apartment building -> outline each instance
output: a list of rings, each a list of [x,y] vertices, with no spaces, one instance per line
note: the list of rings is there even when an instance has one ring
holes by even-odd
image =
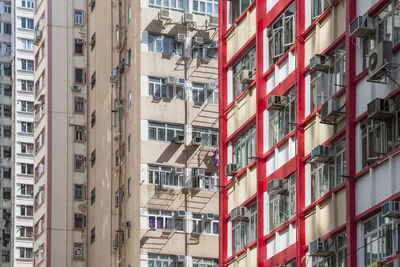
[[[34,19],[34,63],[35,117],[34,140],[35,144],[34,169],[34,237],[33,254],[34,266],[86,266],[84,258],[86,235],[86,204],[85,197],[86,165],[85,160],[86,150],[85,139],[86,115],[86,54],[85,50],[86,28],[86,11],[87,3],[83,0],[56,0],[36,0],[35,4]]]
[[[13,266],[32,266],[33,258],[33,195],[34,173],[34,105],[34,30],[34,22],[33,18],[34,10],[34,0],[19,0],[12,2],[13,18],[13,33],[12,37],[13,47],[13,84],[14,88],[13,111],[13,126],[14,131],[12,149],[14,155],[13,172],[13,224],[12,243],[13,247],[12,256]]]
[[[218,0],[199,1],[189,0],[167,1],[152,0],[136,1],[129,0],[107,1],[88,1],[88,32],[87,51],[88,63],[87,74],[88,80],[87,175],[87,188],[88,208],[86,261],[88,266],[177,266],[218,266],[218,148],[218,101],[217,20]]]
[[[323,0],[251,1],[220,1],[219,24],[219,57],[220,201],[220,266],[352,266],[400,266],[399,241],[400,191],[399,158],[400,81],[398,66],[400,1],[386,0]]]
[[[11,174],[12,164],[12,82],[12,48],[12,10],[10,1],[0,1],[0,24],[1,28],[0,37],[0,104],[0,155],[0,192],[1,196],[0,207],[0,237],[1,241],[0,248],[1,251],[0,266],[11,266],[11,256],[12,230],[12,217],[11,213],[12,201],[11,197],[12,193],[12,178]]]

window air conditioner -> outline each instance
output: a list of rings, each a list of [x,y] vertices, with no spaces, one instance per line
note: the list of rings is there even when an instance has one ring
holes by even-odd
[[[185,139],[185,135],[183,134],[177,134],[174,138],[174,143],[179,144],[183,144]]]
[[[357,37],[364,38],[366,37],[371,33],[374,31],[373,24],[372,18],[368,16],[358,16],[351,22],[350,23],[350,34],[348,34],[352,37]]]
[[[392,218],[400,218],[400,201],[387,201],[382,207],[382,215],[383,217]]]
[[[35,33],[34,40],[34,44],[37,45],[39,44],[41,40],[43,35],[42,30],[36,30]]]
[[[338,98],[329,98],[321,107],[321,123],[330,124],[334,124],[335,120],[342,114],[341,109],[340,103],[340,99]]]
[[[311,160],[314,162],[325,163],[329,161],[333,158],[332,155],[331,151],[330,146],[324,145],[319,145],[312,150],[311,155]]]
[[[115,99],[115,107],[118,109],[123,109],[124,107],[124,100],[120,99]]]
[[[184,262],[186,258],[186,256],[184,255],[178,255],[177,257],[177,261],[180,262]]]
[[[198,146],[202,145],[202,141],[203,141],[202,137],[198,136],[194,137],[193,138],[191,143],[193,144],[191,145]]]
[[[268,194],[271,196],[278,194],[281,194],[287,191],[288,189],[288,184],[286,180],[282,179],[273,179],[269,182],[268,183]]]
[[[246,215],[247,209],[246,207],[240,207],[240,206],[231,210],[231,221],[240,221],[248,219]]]
[[[76,39],[75,42],[75,44],[80,45],[84,45],[85,43],[83,39]]]
[[[316,256],[325,257],[329,256],[334,253],[334,248],[333,246],[334,244],[332,239],[316,238],[318,239],[315,239],[309,243],[309,255],[312,256]]]
[[[181,33],[178,33],[175,38],[176,42],[181,43],[183,43],[184,42],[186,38],[185,34]]]
[[[185,79],[181,78],[178,78],[176,84],[178,86],[184,86],[185,84]]]
[[[124,229],[130,229],[131,227],[131,221],[129,220],[127,221],[125,221],[121,223],[121,228]]]
[[[172,76],[168,76],[166,80],[166,84],[171,85],[175,85],[176,83],[176,78]]]
[[[86,212],[86,205],[84,204],[80,204],[79,206],[78,204],[78,209],[82,212]]]
[[[390,104],[390,100],[386,99],[377,98],[371,102],[367,105],[367,111],[368,117],[369,119],[380,120],[384,120],[391,119],[393,115],[393,113]]]
[[[194,14],[192,13],[185,13],[184,16],[184,23],[188,24],[195,23],[196,21],[194,17]]]
[[[206,219],[209,220],[213,220],[215,217],[216,216],[212,213],[207,213],[206,215]]]
[[[114,84],[118,83],[119,73],[119,72],[118,68],[114,68],[112,71],[110,79],[111,84],[112,83],[116,83]]]
[[[178,210],[177,214],[178,215],[176,216],[181,218],[186,216],[186,211],[184,210]]]
[[[208,85],[208,89],[211,90],[216,90],[217,88],[217,83],[215,82],[209,82]]]
[[[282,102],[284,101],[286,97],[285,96],[271,95],[267,100],[267,110],[279,110],[283,108],[284,106]]]
[[[205,169],[198,169],[194,170],[195,177],[204,177],[205,175]]]
[[[225,175],[228,176],[233,176],[238,173],[239,169],[239,165],[237,164],[229,163],[231,164],[227,164],[225,168]]]
[[[174,169],[174,173],[176,174],[183,175],[184,171],[184,169],[179,167],[177,167]]]
[[[203,37],[194,37],[192,41],[192,45],[195,46],[199,46],[204,44],[204,40]]]
[[[240,83],[243,84],[248,84],[252,83],[255,79],[254,75],[255,73],[251,70],[244,69],[240,71],[239,75]]]
[[[376,45],[376,46],[369,54],[368,60],[369,62],[369,81],[378,81],[382,79],[386,73],[388,65],[391,63],[393,55],[392,50],[392,41],[385,40]]]
[[[208,26],[214,28],[218,28],[218,16],[216,15],[210,15],[207,22],[208,22]]]
[[[159,12],[159,20],[163,20],[168,21],[172,20],[172,18],[169,10],[167,9],[161,9]]]
[[[39,186],[38,191],[40,192],[45,190],[45,186],[44,185],[40,185],[42,186]]]
[[[313,72],[315,71],[319,71],[326,72],[329,70],[328,57],[324,55],[319,54],[315,54],[310,60],[310,63],[309,70]]]
[[[91,0],[89,4],[89,5],[92,9],[95,5],[95,0]]]
[[[73,85],[72,87],[71,85],[71,90],[73,91],[80,92],[81,91],[81,87],[77,85]]]

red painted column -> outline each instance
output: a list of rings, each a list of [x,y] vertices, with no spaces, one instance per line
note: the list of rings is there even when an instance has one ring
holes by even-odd
[[[356,87],[354,82],[354,78],[356,74],[356,66],[355,45],[353,44],[353,40],[349,35],[349,24],[356,15],[356,0],[352,0],[350,1],[346,1],[346,37],[345,41],[346,45],[346,90],[345,88],[346,94],[346,176],[350,177],[354,177],[356,173],[356,138],[355,140],[356,133],[354,122],[356,115]],[[355,217],[355,183],[351,178],[346,180],[346,220],[347,242],[347,251],[348,255],[347,260],[347,266],[357,266],[357,235]]]
[[[263,77],[263,18],[266,13],[266,0],[256,0],[256,78],[256,132],[257,130],[256,138],[257,172],[257,267],[263,267],[266,259],[266,243],[263,238],[264,234],[263,227],[264,229],[264,181],[266,177],[266,161],[260,157],[264,154],[263,150],[264,142],[263,137],[264,133],[263,128],[263,113],[266,107],[265,105],[266,87],[266,81]]]
[[[304,129],[297,126],[304,121],[305,115],[305,79],[303,72],[305,64],[304,60],[305,54],[304,41],[301,35],[305,29],[305,0],[297,0],[296,3],[296,80],[296,123],[297,162],[296,185],[296,231],[297,259],[296,266],[306,266],[306,261],[304,260],[302,264],[302,260],[305,255],[305,220],[304,215],[300,214],[301,210],[303,210],[305,206],[305,165],[303,161],[305,155],[304,150]]]

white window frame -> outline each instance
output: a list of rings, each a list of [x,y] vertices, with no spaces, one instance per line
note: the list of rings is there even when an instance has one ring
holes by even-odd
[[[192,233],[199,234],[207,234],[218,235],[219,228],[219,222],[218,218],[211,219],[207,219],[207,215],[205,214],[199,214],[195,213],[193,214],[192,215],[192,224],[193,228],[192,229]]]
[[[295,38],[294,39],[295,31],[295,4],[293,3],[283,14],[283,15],[276,20],[272,25],[272,57],[275,61],[281,56],[294,44]]]
[[[158,141],[169,142],[173,142],[173,139],[179,134],[184,134],[184,129],[183,125],[176,125],[164,123],[154,122],[149,122],[149,140]],[[154,139],[151,135],[151,131],[155,130],[155,134]],[[173,134],[172,138],[168,138],[168,134]],[[164,138],[159,137],[163,131]]]
[[[218,130],[216,130],[208,128],[193,127],[192,130],[192,138],[197,137],[202,137],[202,145],[208,147],[218,147]]]
[[[193,11],[195,14],[202,15],[218,15],[218,0],[193,0]],[[210,10],[209,8],[211,8],[211,12]]]
[[[206,171],[204,176],[195,177],[196,169],[192,169],[192,187],[204,190],[216,191],[218,190],[219,180],[218,172]]]
[[[148,44],[147,42],[149,52],[161,53],[165,55],[175,56],[184,56],[184,43],[177,43],[174,37],[161,34],[152,33],[148,33]],[[170,1],[172,0],[168,0],[166,1]]]
[[[151,266],[154,267],[159,266],[178,267],[183,267],[184,265],[184,263],[182,262],[178,262],[177,260],[177,256],[173,255],[165,255],[149,253],[148,256],[147,262],[147,266]]]
[[[256,126],[255,124],[248,128],[240,137],[238,137],[233,143],[233,163],[238,164],[239,164],[240,168],[244,168],[246,166],[255,159],[256,155]]]
[[[149,95],[154,97],[155,98],[160,98],[179,99],[184,100],[185,91],[185,87],[180,85],[174,84],[176,85],[171,85],[166,83],[166,79],[162,78],[154,77],[149,77]],[[130,106],[128,103],[128,110]]]
[[[217,267],[219,266],[218,259],[200,258],[196,257],[192,257],[192,267]]]
[[[173,231],[181,232],[185,231],[185,219],[183,218],[177,217],[177,213],[176,211],[154,210],[148,210],[148,216],[149,228],[151,229],[160,230],[164,232],[175,232]],[[149,219],[154,218],[154,226],[153,228]],[[162,226],[158,228],[158,220],[162,221]],[[178,228],[178,226],[179,225],[182,227]]]
[[[164,166],[148,165],[149,181],[148,179],[149,184],[158,185],[165,187],[184,187],[185,185],[185,178],[183,174],[179,174],[175,173],[175,169],[174,167]]]

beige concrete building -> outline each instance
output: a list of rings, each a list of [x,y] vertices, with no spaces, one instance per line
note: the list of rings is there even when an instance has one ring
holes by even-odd
[[[216,162],[218,140],[217,37],[217,0],[199,1],[185,0],[171,1],[147,0],[137,1],[125,0],[113,1],[109,0],[88,1],[88,38],[87,42],[88,76],[87,182],[88,208],[86,266],[158,266],[166,264],[176,266],[218,266],[218,176]]]
[[[84,133],[86,122],[85,102],[86,92],[85,80],[86,53],[84,47],[84,41],[86,37],[86,0],[36,0],[35,5],[35,13],[34,17],[35,29],[35,73],[34,77],[35,87],[35,116],[34,203],[34,243],[33,248],[34,266],[85,266],[86,215],[85,188],[85,158],[86,150]]]

